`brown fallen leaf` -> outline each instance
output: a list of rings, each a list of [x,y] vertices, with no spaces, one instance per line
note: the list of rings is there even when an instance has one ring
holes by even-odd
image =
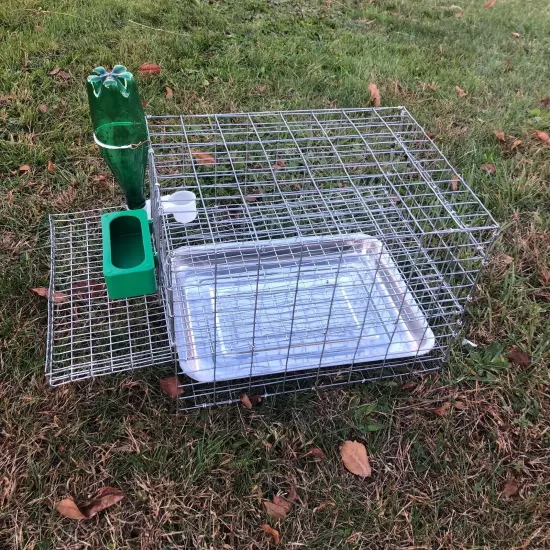
[[[312,510],[313,515],[314,514],[323,509],[327,507],[335,507],[336,505],[334,502],[330,501],[324,501],[322,502]]]
[[[243,394],[240,398],[240,400],[241,404],[247,409],[250,410],[254,407],[253,406],[247,394]]]
[[[83,520],[87,518],[81,511],[72,498],[67,498],[62,500],[56,504],[56,510],[63,516],[70,519]]]
[[[376,85],[377,84],[375,84],[371,82],[368,87],[371,97],[371,101],[373,101],[376,108],[381,106],[381,100],[380,93]]]
[[[515,140],[511,146],[511,150],[513,150],[518,147],[518,146],[522,144],[522,141],[520,140]]]
[[[261,527],[266,533],[272,536],[274,540],[274,544],[278,545],[280,540],[280,536],[278,531],[267,524],[263,524]]]
[[[59,70],[57,73],[57,75],[65,80],[67,80],[69,79],[71,75],[68,73],[62,70]]]
[[[494,6],[496,2],[496,0],[489,0],[484,4],[484,8],[487,9],[488,9]]]
[[[49,173],[53,174],[55,171],[55,164],[50,160],[48,160],[47,167]]]
[[[54,291],[52,299],[53,303],[63,303],[68,301],[67,295],[63,293],[58,291]],[[49,289],[42,287],[37,288],[31,288],[30,290],[37,295],[43,297],[49,298]]]
[[[480,169],[484,169],[485,170],[490,174],[495,174],[496,170],[493,164],[482,164],[481,166],[480,164]]]
[[[457,18],[461,18],[463,17],[463,13],[461,12],[457,12],[456,14],[455,12],[455,17]]]
[[[57,75],[60,71],[61,70],[58,66],[48,73],[49,76],[53,76]]]
[[[125,493],[118,489],[106,486],[99,489],[95,496],[87,503],[79,508],[86,518],[90,518],[105,509],[110,507],[125,498]]]
[[[372,472],[369,462],[366,449],[364,445],[356,441],[346,441],[341,448],[341,457],[344,465],[347,470],[356,475],[363,477],[369,477]]]
[[[449,402],[445,402],[439,407],[431,409],[431,412],[437,415],[437,416],[444,417],[447,413],[451,406]]]
[[[311,447],[304,456],[305,457],[311,457],[318,460],[324,460],[326,457],[325,453],[320,449],[316,447]]]
[[[502,142],[506,142],[506,138],[504,132],[495,130],[493,132],[496,137]]]
[[[456,175],[454,175],[451,182],[451,187],[452,191],[458,191],[459,177]]]
[[[46,113],[48,109],[47,105],[43,104],[42,103],[39,107],[39,109],[42,113]]]
[[[397,387],[398,390],[403,391],[411,389],[413,389],[418,385],[417,382],[412,381],[408,381],[398,386]]]
[[[467,404],[462,401],[455,401],[454,406],[455,408],[459,410],[463,410],[467,409]]]
[[[268,88],[267,84],[265,84],[260,86],[259,86],[253,90],[252,94],[260,95],[264,93],[267,89]]]
[[[141,103],[143,108],[147,108],[147,107],[149,103],[149,102],[145,100],[141,100]]]
[[[145,63],[138,67],[138,71],[142,76],[145,75],[159,74],[161,71],[161,67],[158,65],[150,63]]]
[[[517,483],[513,480],[507,480],[503,488],[503,494],[506,498],[510,498],[516,495],[519,491],[519,487]]]
[[[165,378],[160,380],[160,385],[161,389],[164,393],[170,397],[175,398],[183,394],[184,390],[180,384],[179,380],[177,376]]]
[[[512,36],[515,38],[520,38],[520,34],[516,32],[512,32]]]
[[[436,136],[435,135],[433,132],[429,131],[427,131],[426,134],[430,139],[432,139]]]
[[[550,136],[545,132],[537,130],[535,130],[535,133],[537,137],[540,141],[546,145],[550,145]]]
[[[285,166],[285,161],[282,159],[278,159],[273,165],[273,170],[279,170],[284,168]]]
[[[550,105],[550,96],[547,97],[539,101],[539,104],[543,106],[547,106]]]
[[[456,92],[459,97],[464,97],[468,95],[468,92],[465,91],[458,86],[455,86],[455,88]]]
[[[191,153],[192,153],[198,165],[199,164],[204,165],[208,165],[215,164],[216,160],[215,159],[211,154],[194,149],[191,149]]]
[[[18,170],[20,174],[20,175],[26,175],[30,170],[30,166],[27,164],[23,164],[25,165],[21,165]]]
[[[173,97],[173,91],[170,87],[166,87],[165,89],[166,91],[165,98],[168,99],[172,99]]]
[[[528,368],[531,364],[531,359],[528,354],[524,353],[514,346],[508,352],[507,358],[509,362],[523,368]]]
[[[291,510],[297,498],[295,483],[294,479],[286,499],[280,496],[276,495],[273,497],[272,501],[263,501],[266,511],[270,517],[276,520],[283,520]]]

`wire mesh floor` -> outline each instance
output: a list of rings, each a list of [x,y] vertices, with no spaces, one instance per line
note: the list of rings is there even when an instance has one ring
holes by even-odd
[[[174,358],[167,332],[162,296],[158,294],[114,301],[108,298],[102,271],[101,215],[109,209],[50,216],[51,251],[50,296],[54,291],[56,300],[49,300],[49,317],[47,343],[46,373],[49,383],[53,385],[150,366],[171,363]]]

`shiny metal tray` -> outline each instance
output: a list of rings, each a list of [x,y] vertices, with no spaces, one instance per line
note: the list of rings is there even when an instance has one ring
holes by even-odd
[[[380,240],[361,234],[346,235],[184,247],[177,250],[172,263],[173,308],[175,340],[182,372],[197,381],[206,382],[245,378],[252,376],[418,356],[428,353],[435,344],[434,335],[425,317],[405,283],[402,275]]]

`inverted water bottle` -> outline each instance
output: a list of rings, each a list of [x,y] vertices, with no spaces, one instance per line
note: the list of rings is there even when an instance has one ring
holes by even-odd
[[[139,209],[145,207],[144,182],[148,156],[148,143],[144,112],[133,75],[123,65],[116,65],[110,73],[103,67],[96,67],[87,80],[87,89],[95,142],[100,148],[101,153],[123,191],[129,209]]]

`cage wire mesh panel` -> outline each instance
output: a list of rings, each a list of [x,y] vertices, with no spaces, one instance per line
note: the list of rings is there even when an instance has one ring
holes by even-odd
[[[54,385],[154,365],[165,364],[173,361],[173,351],[167,332],[162,297],[158,294],[120,300],[112,300],[108,298],[102,271],[102,255],[101,214],[110,210],[93,211],[50,216],[51,242],[51,260],[50,293],[56,293],[57,303],[50,299],[47,344],[46,375],[50,384]]]
[[[459,328],[467,301],[499,226],[405,108],[354,109],[187,116],[147,117],[151,144],[150,170],[153,218],[170,338],[178,353],[182,390],[180,405],[183,409],[236,401],[243,391],[270,395],[303,389],[431,371],[440,367]],[[162,208],[162,197],[180,190],[192,191],[197,197],[197,218],[189,224],[180,224]]]

